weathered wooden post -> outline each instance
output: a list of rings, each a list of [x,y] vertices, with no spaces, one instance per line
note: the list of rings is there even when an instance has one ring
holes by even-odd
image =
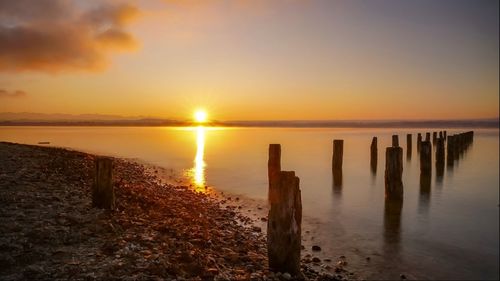
[[[334,186],[341,186],[342,184],[342,175],[343,153],[343,140],[334,140],[333,143],[333,147],[332,166],[332,170],[334,181]]]
[[[393,147],[397,147],[399,146],[399,142],[398,135],[392,135],[392,145]]]
[[[453,136],[453,143],[454,141],[453,150],[453,154],[455,159],[459,159],[460,153],[460,135],[458,134],[454,135]]]
[[[269,147],[268,170],[268,181],[269,183],[268,198],[270,201],[271,193],[275,191],[275,186],[276,186],[279,179],[279,174],[281,170],[281,145],[279,144],[270,144]]]
[[[92,187],[92,205],[95,207],[113,210],[115,207],[115,198],[113,182],[113,162],[111,158],[107,157],[96,157],[95,162],[94,179]]]
[[[433,144],[436,143],[437,139],[437,132],[433,132],[432,136],[433,138]]]
[[[377,142],[377,137],[373,137],[370,148],[370,156],[371,154],[370,161],[371,170],[375,175],[377,168],[378,155]]]
[[[403,200],[403,186],[402,179],[403,165],[402,156],[403,152],[401,147],[386,147],[386,156],[385,179],[385,197],[390,199]]]
[[[421,144],[422,140],[422,136],[421,133],[418,133],[417,138],[417,153],[421,152],[420,151]]]
[[[412,134],[407,134],[407,160],[410,160],[411,159],[412,149]]]
[[[443,138],[443,133],[444,132],[440,131],[439,132],[438,138],[439,138],[443,139],[444,137]]]
[[[447,137],[448,141],[447,142],[447,165],[448,167],[452,167],[454,164],[454,158],[455,160],[454,153],[455,150],[454,145],[454,136],[452,135],[448,136]]]
[[[426,132],[425,141],[430,141],[430,133],[428,132]]]
[[[444,141],[441,137],[437,139],[436,144],[436,176],[438,177],[442,177],[444,173],[445,156],[445,152]]]
[[[445,141],[447,140],[447,132],[445,129],[443,132],[443,136]]]
[[[420,166],[421,174],[427,174],[425,175],[431,174],[431,169],[432,164],[431,159],[432,146],[430,142],[431,141],[425,141],[421,143],[420,160]]]
[[[301,229],[302,212],[301,199],[301,194],[299,184],[300,181],[293,171],[282,171],[279,172],[275,191],[271,192],[270,203],[270,208],[268,216],[267,231],[267,242],[269,267],[271,271],[278,272],[287,272],[293,275],[300,274]]]

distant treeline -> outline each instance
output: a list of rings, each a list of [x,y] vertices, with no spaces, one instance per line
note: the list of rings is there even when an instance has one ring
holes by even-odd
[[[425,128],[462,128],[466,127],[477,128],[499,128],[499,119],[477,119],[473,120],[375,120],[342,120],[306,121],[297,120],[293,121],[217,121],[204,123],[204,126],[248,127],[278,127],[301,128]],[[197,126],[199,124],[188,121],[184,121],[161,119],[140,119],[136,120],[108,120],[74,121],[70,120],[60,121],[42,121],[24,120],[0,121],[0,126]]]

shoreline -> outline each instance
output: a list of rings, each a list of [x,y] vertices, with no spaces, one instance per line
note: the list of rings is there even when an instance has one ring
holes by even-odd
[[[194,192],[186,186],[163,183],[157,171],[162,168],[144,164],[128,159],[114,158],[114,175],[117,210],[109,211],[92,208],[90,196],[94,155],[67,149],[0,142],[0,192],[0,200],[2,207],[0,211],[0,279],[5,280],[70,278],[75,279],[118,279],[237,280],[287,280],[289,276],[268,272],[265,230],[255,224],[266,224],[260,212],[256,221],[240,210],[248,201],[225,194],[214,196]],[[329,266],[332,273],[320,272],[304,261],[301,266],[306,280],[345,280],[352,277],[340,264]],[[255,208],[254,204],[246,207]]]

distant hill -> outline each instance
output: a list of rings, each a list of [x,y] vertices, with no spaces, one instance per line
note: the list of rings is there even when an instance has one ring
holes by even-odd
[[[462,128],[466,127],[475,128],[499,128],[499,118],[490,118],[488,119],[437,120],[278,120],[256,121],[213,121],[203,125],[208,126],[247,127],[289,127],[302,128],[313,127],[351,128]],[[114,115],[88,114],[77,115],[65,114],[20,113],[0,113],[0,126],[190,126],[199,125],[190,121],[169,119],[155,118],[140,116],[130,117]]]
[[[103,121],[116,120],[133,120],[146,119],[151,117],[144,116],[140,116],[128,117],[117,115],[93,114],[81,114],[77,115],[71,114],[61,114],[57,113],[53,114],[37,113],[23,112],[19,113],[7,112],[0,112],[0,121],[20,121],[24,120],[39,121],[84,121],[99,120]]]

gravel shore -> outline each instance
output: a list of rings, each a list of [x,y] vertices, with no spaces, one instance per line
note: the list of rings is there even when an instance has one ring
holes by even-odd
[[[265,234],[235,207],[224,203],[227,199],[195,192],[185,186],[176,186],[163,183],[151,170],[136,162],[114,158],[114,169],[116,210],[110,211],[91,208],[91,190],[94,155],[57,148],[23,145],[0,142],[0,280],[84,279],[89,280],[286,280],[296,279],[287,275],[268,272]],[[319,273],[304,262],[302,280],[347,280],[348,273],[340,267],[334,269],[332,274]]]

